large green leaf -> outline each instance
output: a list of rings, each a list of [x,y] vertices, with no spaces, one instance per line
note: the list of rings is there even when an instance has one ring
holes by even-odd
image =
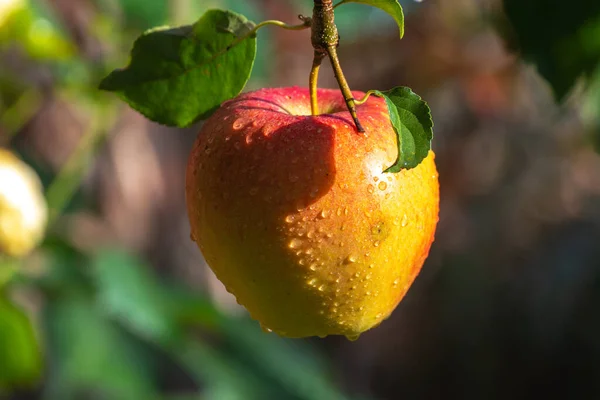
[[[156,399],[156,385],[149,370],[148,364],[143,356],[137,351],[130,338],[109,320],[105,319],[91,300],[84,296],[69,296],[61,299],[55,299],[47,305],[44,314],[48,340],[52,353],[51,364],[49,368],[50,375],[46,389],[47,398],[58,399],[68,399],[81,398],[81,393],[88,393],[94,398],[129,399]]]
[[[254,35],[246,36],[255,25],[240,15],[229,11],[209,10],[193,25],[174,28],[160,28],[148,31],[136,40],[132,51],[130,64],[124,69],[114,71],[101,82],[100,89],[116,92],[132,107],[150,119],[166,125],[184,127],[209,116],[222,102],[238,95],[244,87],[250,75],[256,53],[256,39]]]
[[[600,0],[573,0],[567,3],[562,0],[504,0],[504,8],[512,29],[506,35],[512,47],[520,50],[524,57],[534,63],[542,76],[549,81],[557,98],[561,101],[573,86],[577,79],[583,76],[589,78],[600,63]]]
[[[397,87],[387,91],[371,91],[376,95],[384,98],[387,104],[391,123],[397,136],[398,152],[398,157],[394,164],[388,168],[385,172],[398,172],[403,169],[410,169],[418,166],[421,162],[428,154],[431,148],[431,142],[433,135],[433,123],[431,114],[428,104],[409,88],[405,87]]]
[[[33,383],[39,376],[41,371],[41,354],[39,346],[35,336],[33,328],[27,316],[7,299],[4,294],[0,294],[0,389],[15,386],[20,386]]]
[[[339,3],[339,5],[347,3],[358,3],[372,6],[380,9],[384,11],[393,17],[397,24],[399,28],[399,34],[401,39],[404,34],[404,17],[402,8],[400,4],[397,0],[344,0]]]

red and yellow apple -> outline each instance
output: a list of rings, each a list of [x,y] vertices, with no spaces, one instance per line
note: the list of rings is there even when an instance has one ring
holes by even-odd
[[[433,152],[416,168],[395,173],[383,173],[397,158],[397,140],[383,99],[373,97],[356,109],[366,132],[357,132],[339,90],[318,90],[319,116],[310,116],[309,90],[301,88],[279,88],[245,93],[225,103],[205,122],[194,145],[188,164],[186,182],[186,197],[192,235],[212,270],[236,298],[265,329],[289,337],[340,335],[354,338],[385,320],[404,296],[419,272],[429,252],[438,219],[439,187]],[[364,95],[355,91],[356,99]]]

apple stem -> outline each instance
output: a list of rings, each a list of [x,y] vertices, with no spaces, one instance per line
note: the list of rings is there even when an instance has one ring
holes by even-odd
[[[317,90],[319,70],[322,62],[326,54],[320,52],[315,50],[314,55],[313,63],[310,74],[309,81],[310,96],[311,108],[311,114],[314,116],[318,115],[319,111],[317,97]]]
[[[311,110],[314,116],[317,102],[316,80],[320,64],[325,55],[329,57],[332,65],[337,82],[343,94],[346,105],[350,113],[359,132],[365,131],[359,121],[356,110],[355,100],[343,73],[336,50],[339,43],[339,36],[336,24],[334,18],[334,11],[333,0],[314,0],[311,41],[315,52],[315,57],[310,77]]]

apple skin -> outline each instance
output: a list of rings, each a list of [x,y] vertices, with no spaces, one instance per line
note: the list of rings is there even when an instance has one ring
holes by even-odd
[[[367,133],[357,133],[339,90],[318,90],[319,116],[310,116],[309,93],[305,88],[291,87],[260,90],[244,94],[223,104],[204,124],[193,147],[187,168],[186,197],[192,239],[196,241],[208,264],[225,286],[265,329],[289,337],[344,335],[352,339],[383,321],[396,307],[418,274],[429,252],[438,219],[439,187],[433,152],[416,168],[395,173],[383,173],[397,158],[397,143],[384,100],[373,96],[356,110]],[[354,92],[357,99],[364,93]]]

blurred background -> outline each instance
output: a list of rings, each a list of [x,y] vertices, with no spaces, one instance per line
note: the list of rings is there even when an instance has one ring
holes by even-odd
[[[569,18],[569,8],[578,2],[547,1],[541,27],[512,1],[486,0],[405,0],[406,37],[400,42],[394,21],[381,11],[357,4],[346,4],[335,12],[341,35],[340,60],[353,90],[410,86],[430,103],[435,123],[434,147],[440,172],[441,210],[437,236],[427,263],[406,297],[388,320],[353,343],[341,337],[289,341],[261,331],[213,276],[190,238],[184,199],[184,168],[199,126],[181,131],[150,123],[112,95],[96,90],[100,79],[112,69],[126,65],[133,40],[146,29],[161,24],[190,24],[210,7],[233,9],[256,21],[274,18],[296,24],[298,14],[310,15],[312,2],[305,0],[0,0],[0,145],[16,153],[40,174],[50,211],[47,234],[39,247],[25,258],[0,260],[7,282],[0,295],[0,399],[205,399],[228,400],[277,399],[409,399],[600,398],[600,139],[600,72],[592,62],[579,72],[574,45],[544,31],[570,29],[583,45],[581,54],[600,54],[600,10],[591,1],[583,19]],[[312,57],[308,31],[292,32],[268,28],[260,31],[257,63],[247,90],[267,86],[306,85]],[[537,30],[540,47],[523,42],[522,53],[513,52],[519,19]],[[319,86],[336,87],[330,67],[324,66]],[[557,64],[574,72],[570,78],[551,69]],[[548,19],[557,14],[569,20],[561,25]],[[552,54],[553,59],[537,57],[542,50]],[[589,85],[577,77],[584,71]]]

